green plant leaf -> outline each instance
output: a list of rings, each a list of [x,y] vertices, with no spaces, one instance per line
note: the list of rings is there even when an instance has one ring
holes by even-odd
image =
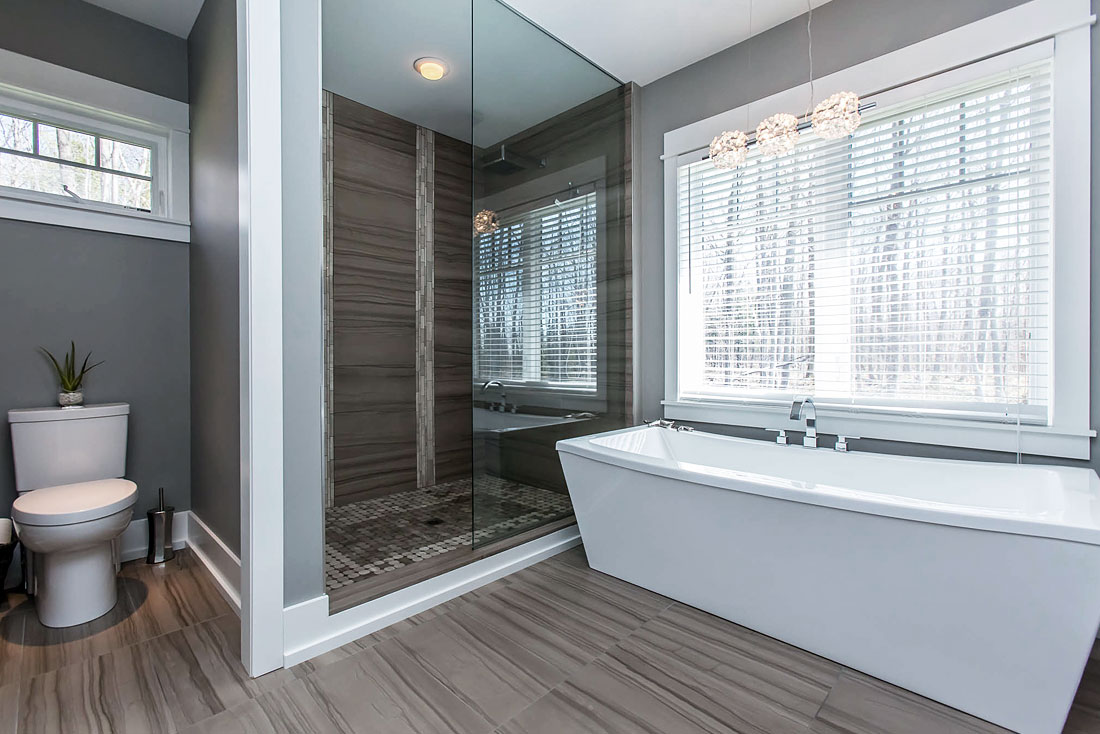
[[[60,381],[64,381],[64,372],[61,366],[53,355],[45,347],[39,347],[42,352],[48,357],[52,364]]]
[[[70,341],[70,351],[64,355],[64,364],[59,363],[52,353],[43,347],[39,348],[49,359],[57,375],[61,390],[65,392],[74,392],[81,389],[85,375],[97,366],[103,363],[103,361],[89,364],[92,352],[87,353],[79,370],[76,369],[77,359],[75,341]]]

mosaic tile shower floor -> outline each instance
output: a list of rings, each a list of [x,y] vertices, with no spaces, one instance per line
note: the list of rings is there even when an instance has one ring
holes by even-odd
[[[363,579],[377,576],[470,545],[472,480],[464,479],[431,487],[405,491],[331,508],[326,511],[325,581],[327,591],[344,587]],[[478,479],[477,515],[479,529],[475,535],[478,541],[501,537],[569,515],[573,511],[566,495],[495,477],[485,476]]]

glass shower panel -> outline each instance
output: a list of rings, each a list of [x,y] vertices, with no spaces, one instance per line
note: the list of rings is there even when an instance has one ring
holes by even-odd
[[[503,539],[571,522],[572,510],[555,445],[560,439],[622,427],[632,422],[629,200],[630,168],[630,89],[496,0],[472,0],[473,90],[473,438],[473,544],[476,549]]]

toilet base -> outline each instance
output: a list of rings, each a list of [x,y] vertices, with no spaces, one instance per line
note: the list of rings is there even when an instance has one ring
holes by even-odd
[[[112,610],[117,602],[116,574],[112,542],[109,540],[71,552],[35,553],[37,589],[35,604],[39,621],[45,626],[55,628],[75,626],[95,619]]]

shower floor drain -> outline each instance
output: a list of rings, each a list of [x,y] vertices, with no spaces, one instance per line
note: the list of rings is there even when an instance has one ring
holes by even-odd
[[[425,521],[425,524],[432,526],[443,524],[444,520],[440,518],[432,518]]]

